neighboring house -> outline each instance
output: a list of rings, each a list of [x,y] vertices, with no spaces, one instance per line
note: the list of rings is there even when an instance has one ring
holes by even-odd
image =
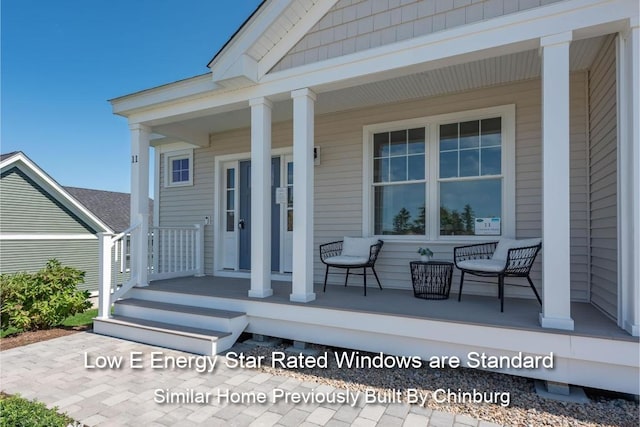
[[[85,282],[79,287],[96,293],[98,289],[98,233],[121,233],[129,227],[130,194],[125,193],[60,186],[21,151],[1,155],[0,208],[0,273],[10,273],[21,271],[36,271],[44,267],[47,260],[55,257],[64,264],[85,271]],[[149,200],[150,209],[153,202]]]
[[[132,139],[132,203],[138,222],[147,217],[149,146],[156,148],[154,233],[146,233],[151,224],[140,222],[132,252],[132,279],[110,300],[106,278],[99,332],[201,352],[159,326],[160,338],[110,316],[110,304],[118,297],[134,296],[129,306],[163,302],[145,318],[173,324],[174,303],[244,312],[248,332],[319,343],[425,357],[481,351],[494,355],[512,355],[520,351],[556,355],[555,370],[504,371],[538,378],[638,394],[640,315],[640,76],[639,6],[637,0],[432,1],[266,0],[211,60],[208,74],[112,99],[114,113],[128,118]],[[529,289],[507,288],[507,298],[531,303],[520,323],[514,310],[483,317],[484,307],[462,302],[444,314],[437,314],[439,305],[423,305],[423,312],[410,311],[409,291],[405,300],[389,298],[383,306],[367,306],[364,298],[329,302],[331,293],[346,292],[338,285],[324,294],[314,292],[314,283],[322,282],[324,270],[318,256],[318,245],[348,236],[378,236],[386,242],[376,265],[384,288],[412,289],[407,267],[419,246],[430,246],[437,258],[451,259],[453,246],[504,238],[543,237],[543,248],[531,276],[543,294],[541,310]],[[491,236],[475,234],[469,219],[492,217],[501,220]],[[495,304],[496,285],[469,287],[485,304]],[[145,289],[149,279],[203,273],[207,278],[155,283]],[[189,235],[192,243],[158,237],[171,232]],[[249,284],[248,296],[236,294],[242,283]]]
[[[0,162],[1,171],[0,182],[0,273],[11,273],[22,271],[34,272],[43,268],[48,260],[54,258],[69,266],[85,271],[85,282],[78,288],[96,292],[98,287],[98,242],[97,233],[113,233],[113,229],[49,176],[21,151],[2,155]]]
[[[67,192],[98,217],[116,233],[120,233],[126,230],[130,225],[130,217],[129,213],[130,201],[130,194],[118,192],[64,186],[64,188]],[[150,222],[153,222],[153,200],[148,198],[150,217]]]

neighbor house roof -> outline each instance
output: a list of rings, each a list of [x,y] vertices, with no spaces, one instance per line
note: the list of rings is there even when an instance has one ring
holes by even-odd
[[[23,153],[19,151],[0,155],[0,169],[3,173],[17,167],[52,197],[95,229],[100,231],[111,232],[115,231],[109,225],[74,197],[28,157]],[[129,211],[127,208],[127,215]]]
[[[121,232],[127,229],[130,224],[130,194],[118,192],[90,189],[73,187],[64,187],[64,189],[108,225],[116,232]],[[153,213],[153,200],[149,198],[149,212]],[[150,218],[149,223],[153,224],[153,219]]]

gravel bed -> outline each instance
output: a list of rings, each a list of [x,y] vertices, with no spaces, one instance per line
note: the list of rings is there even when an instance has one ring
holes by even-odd
[[[350,350],[318,346],[310,347],[322,353],[328,352],[329,368],[284,369],[271,367],[271,356],[273,351],[283,351],[289,346],[284,344],[276,347],[242,346],[231,350],[242,351],[245,355],[264,356],[266,361],[260,371],[292,377],[303,381],[329,385],[336,388],[362,391],[374,389],[383,394],[390,389],[405,390],[413,387],[430,396],[435,390],[442,389],[469,391],[476,389],[480,392],[510,392],[510,406],[487,403],[438,403],[429,397],[424,406],[441,411],[470,416],[479,419],[509,426],[629,426],[638,427],[640,418],[638,402],[607,395],[594,390],[586,390],[591,402],[585,404],[561,402],[540,397],[535,392],[533,379],[466,368],[432,369],[428,367],[393,369],[340,369],[336,365],[333,353],[350,352]],[[375,356],[371,353],[360,352],[360,354]]]

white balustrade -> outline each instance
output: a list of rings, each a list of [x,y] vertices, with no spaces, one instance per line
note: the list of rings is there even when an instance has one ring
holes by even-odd
[[[148,246],[146,267],[148,280],[155,280],[191,276],[204,276],[204,226],[198,225],[179,227],[150,227],[147,238]],[[99,318],[110,318],[111,306],[116,300],[122,297],[134,286],[139,285],[141,275],[136,269],[136,256],[132,242],[142,229],[140,221],[120,234],[114,235],[107,233],[98,233],[99,241],[99,272],[100,282],[99,305]]]

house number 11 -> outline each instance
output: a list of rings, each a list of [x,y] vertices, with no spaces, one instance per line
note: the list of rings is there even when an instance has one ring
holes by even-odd
[[[132,164],[138,163],[138,155],[132,155],[131,160]]]

